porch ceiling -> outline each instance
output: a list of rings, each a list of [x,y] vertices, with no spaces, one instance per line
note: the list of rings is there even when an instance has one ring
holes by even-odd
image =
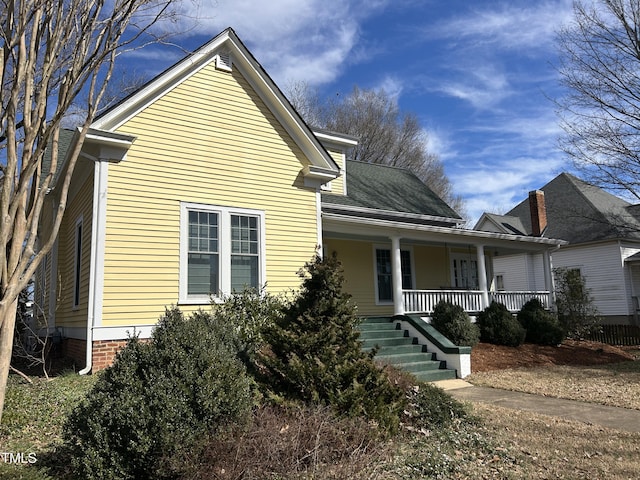
[[[498,255],[503,255],[540,252],[566,244],[564,241],[539,237],[522,236],[479,231],[467,229],[425,225],[408,224],[399,222],[374,220],[348,216],[323,213],[323,238],[345,239],[376,242],[388,242],[391,237],[398,237],[411,244],[441,246],[484,246],[488,251]]]

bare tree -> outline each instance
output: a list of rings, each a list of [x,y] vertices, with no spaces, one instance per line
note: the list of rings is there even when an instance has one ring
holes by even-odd
[[[451,183],[446,175],[442,161],[427,149],[428,135],[415,114],[401,112],[395,99],[383,90],[365,90],[355,87],[349,95],[324,102],[320,101],[318,93],[303,83],[289,86],[287,93],[290,100],[296,109],[310,125],[352,135],[359,139],[359,144],[351,152],[350,159],[371,163],[376,163],[405,168],[410,170],[455,210],[463,215],[464,209],[462,198],[454,194]]]
[[[3,0],[0,15],[0,77],[1,81],[0,142],[0,420],[4,403],[6,386],[12,350],[18,296],[33,276],[42,259],[51,249],[59,230],[65,209],[69,183],[85,137],[94,118],[111,77],[117,55],[122,49],[140,43],[150,26],[169,13],[171,0]],[[57,153],[62,119],[79,97],[86,102],[78,130],[79,140],[67,155],[65,166]],[[46,193],[55,185],[60,198],[50,231],[37,233]],[[46,149],[50,150],[50,168],[42,168]]]
[[[558,33],[558,45],[560,57],[559,71],[562,84],[568,88],[568,94],[557,101],[561,123],[564,133],[560,141],[561,148],[572,157],[575,165],[591,183],[640,199],[640,0],[597,0],[588,4],[584,2],[575,2],[573,21]]]

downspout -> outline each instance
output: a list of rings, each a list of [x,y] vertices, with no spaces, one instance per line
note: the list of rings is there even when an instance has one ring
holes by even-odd
[[[92,369],[93,337],[93,331],[97,320],[101,320],[102,300],[102,285],[104,250],[104,231],[106,216],[106,202],[107,184],[108,162],[84,154],[82,155],[95,162],[92,217],[90,274],[89,279],[87,322],[86,331],[86,347],[85,368],[79,371],[79,375],[88,374]]]

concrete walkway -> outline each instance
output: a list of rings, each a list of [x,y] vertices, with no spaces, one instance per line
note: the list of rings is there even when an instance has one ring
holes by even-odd
[[[635,410],[570,400],[559,399],[524,393],[485,387],[474,386],[461,380],[446,383],[434,382],[439,386],[459,400],[492,404],[513,409],[523,410],[604,427],[631,432],[640,432],[640,410]]]

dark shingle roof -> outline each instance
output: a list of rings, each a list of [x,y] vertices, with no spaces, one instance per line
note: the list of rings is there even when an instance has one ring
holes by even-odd
[[[545,193],[545,203],[547,211],[547,227],[544,237],[562,239],[574,243],[579,243],[619,238],[640,239],[640,222],[634,214],[636,207],[596,186],[591,185],[570,174],[562,173],[540,189]],[[527,232],[531,233],[531,222],[528,198],[511,210],[508,215],[519,217]]]
[[[424,216],[443,217],[449,219],[460,219],[461,217],[409,170],[377,164],[373,164],[354,161],[347,161],[346,175],[347,195],[327,193],[322,193],[322,201],[324,211],[331,204],[347,207],[364,208]]]
[[[67,152],[71,145],[75,131],[74,130],[68,129],[61,129],[60,131],[58,145],[58,157],[56,166],[56,170],[53,181],[51,185],[55,185],[58,176],[64,164],[64,162]],[[50,143],[44,155],[42,165],[42,178],[49,174],[51,163],[51,145]]]

